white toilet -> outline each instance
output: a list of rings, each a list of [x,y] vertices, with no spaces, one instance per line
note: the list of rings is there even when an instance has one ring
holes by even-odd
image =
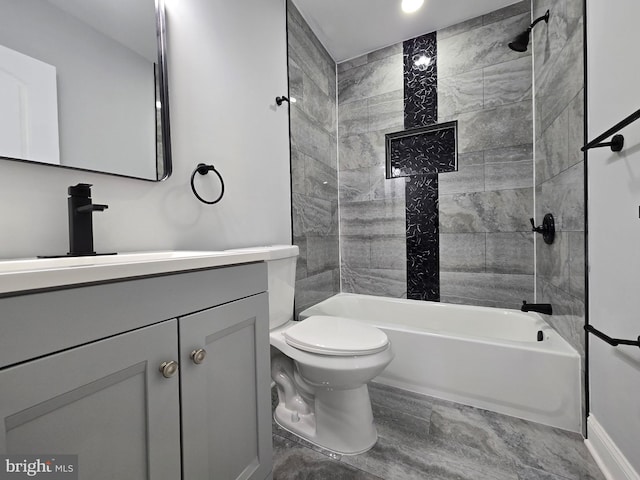
[[[394,357],[386,333],[376,328],[358,321],[339,317],[313,316],[299,322],[293,321],[293,309],[296,262],[298,254],[298,246],[265,247],[268,252],[269,310],[272,378],[277,386],[279,402],[274,415],[275,421],[283,428],[322,448],[341,454],[358,454],[368,450],[376,443],[377,437],[366,383],[382,372]]]

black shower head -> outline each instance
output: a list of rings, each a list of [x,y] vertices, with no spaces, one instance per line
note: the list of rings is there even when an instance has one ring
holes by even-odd
[[[549,19],[550,13],[548,9],[545,14],[534,21],[527,30],[519,34],[514,40],[514,41],[508,44],[509,48],[515,51],[519,52],[523,52],[527,51],[528,46],[530,39],[530,34],[533,27],[538,23],[543,20],[547,23]]]
[[[528,28],[527,30],[519,34],[514,40],[514,41],[508,44],[509,48],[517,52],[523,52],[527,51],[528,45],[530,40],[530,36],[531,28]]]

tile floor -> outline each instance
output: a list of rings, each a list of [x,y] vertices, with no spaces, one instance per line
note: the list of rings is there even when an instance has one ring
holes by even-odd
[[[306,442],[273,424],[274,465],[273,480],[380,480],[408,480],[417,479],[450,480],[605,480],[587,450],[580,435],[508,416],[412,393],[372,382],[369,387],[379,438],[377,444],[368,452],[355,456],[341,456],[325,451]]]

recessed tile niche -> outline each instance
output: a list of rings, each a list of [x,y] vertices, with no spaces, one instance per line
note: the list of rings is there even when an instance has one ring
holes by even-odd
[[[435,125],[386,134],[385,138],[386,154],[386,178],[392,178],[457,171],[457,121],[453,121]]]

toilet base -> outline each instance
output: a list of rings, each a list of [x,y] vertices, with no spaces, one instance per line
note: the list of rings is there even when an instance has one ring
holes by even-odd
[[[279,426],[288,431],[319,447],[341,455],[354,455],[366,452],[374,446],[377,440],[377,433],[374,423],[367,386],[363,385],[355,389],[337,390],[321,388],[314,389],[314,398],[312,411],[304,413],[287,408],[285,402],[281,398],[274,414],[274,419]]]

